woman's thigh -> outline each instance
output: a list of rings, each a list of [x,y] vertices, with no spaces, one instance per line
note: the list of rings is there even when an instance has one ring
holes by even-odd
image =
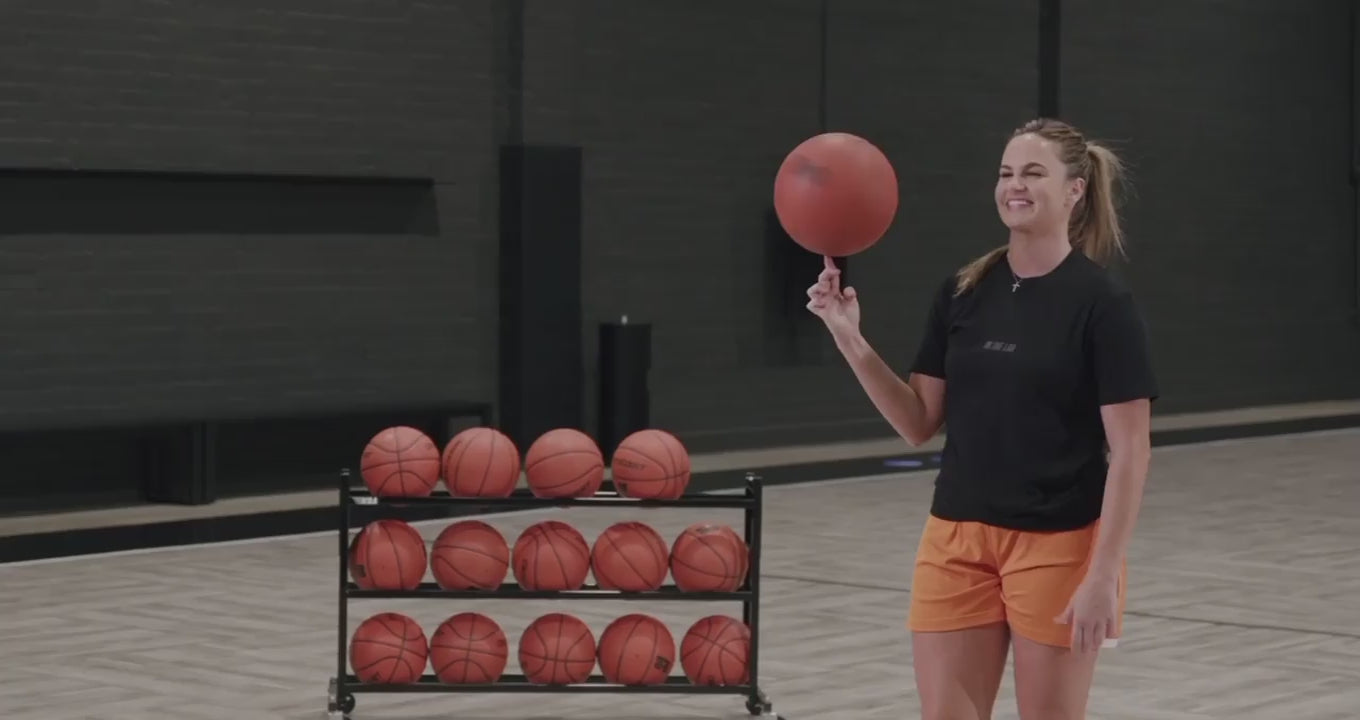
[[[978,523],[945,521],[931,516],[927,521],[916,556],[908,625],[912,632],[914,670],[924,720],[985,720],[990,718],[1009,650],[1009,635],[999,574],[988,528]]]
[[[913,667],[923,720],[990,720],[1010,647],[1008,628],[1004,621],[985,626],[951,631],[913,633]]]
[[[1042,643],[1017,635],[1013,637],[1014,653],[1014,673],[1017,704],[1021,720],[1083,720],[1086,716],[1086,709],[1099,651],[1089,652],[1074,651],[1066,647]]]

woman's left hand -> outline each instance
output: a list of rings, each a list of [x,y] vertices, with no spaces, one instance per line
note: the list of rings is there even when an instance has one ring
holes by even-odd
[[[1072,650],[1079,652],[1093,652],[1099,650],[1110,632],[1114,631],[1118,601],[1118,574],[1093,570],[1088,572],[1074,594],[1065,610],[1056,618],[1057,622],[1072,626]]]

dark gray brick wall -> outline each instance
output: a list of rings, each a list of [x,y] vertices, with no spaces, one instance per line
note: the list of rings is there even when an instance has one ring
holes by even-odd
[[[334,3],[305,0],[213,6],[188,1],[106,3],[64,0],[10,4],[0,25],[0,166],[427,176],[435,179],[441,226],[437,236],[9,236],[0,241],[0,303],[11,309],[0,326],[9,352],[0,386],[0,425],[46,418],[264,412],[279,407],[495,395],[495,144],[510,126],[505,4],[488,0]],[[768,443],[887,432],[838,358],[825,348],[802,362],[771,362],[765,338],[768,257],[762,237],[774,170],[789,148],[820,129],[821,2],[572,2],[525,0],[523,134],[528,142],[579,143],[585,147],[586,334],[593,350],[595,323],[623,315],[656,324],[654,418],[700,445]],[[1149,3],[1133,11],[1111,2],[1067,3],[1063,102],[1071,118],[1098,135],[1128,140],[1140,193],[1128,216],[1137,261],[1128,269],[1150,316],[1170,410],[1356,394],[1360,342],[1348,321],[1353,197],[1346,183],[1346,5],[1338,0],[1294,6],[1255,0],[1241,3]],[[866,0],[829,4],[825,114],[830,128],[865,134],[886,149],[903,184],[900,218],[888,238],[851,266],[864,297],[866,331],[890,362],[903,369],[917,343],[928,294],[942,275],[1003,238],[989,201],[994,166],[1007,132],[1035,111],[1036,10],[1029,4],[977,0],[928,4]]]
[[[466,177],[460,139],[489,136],[492,18],[489,2],[470,0],[379,0],[335,3],[322,0],[203,2],[192,0],[131,0],[114,4],[88,0],[7,3],[0,29],[0,85],[5,91],[4,120],[0,122],[0,161],[7,166],[355,174]]]
[[[7,348],[0,380],[0,425],[9,427],[262,412],[460,398],[491,399],[494,393],[495,89],[491,3],[470,1],[333,3],[304,0],[218,4],[185,1],[108,3],[61,1],[10,4],[0,25],[0,167],[418,176],[433,178],[440,219],[436,235],[243,235],[11,236],[0,239],[0,301],[7,309],[0,326]]]
[[[1137,191],[1127,211],[1132,259],[1126,270],[1147,313],[1165,393],[1164,411],[1360,397],[1360,332],[1354,322],[1354,189],[1349,185],[1351,28],[1348,2],[1154,2],[1133,4],[1103,1],[1065,4],[1063,112],[1092,134],[1118,140],[1132,166]]]

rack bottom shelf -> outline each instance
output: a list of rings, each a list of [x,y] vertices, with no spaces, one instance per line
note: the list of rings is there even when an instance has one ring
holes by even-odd
[[[395,685],[360,682],[352,673],[339,678],[331,677],[328,710],[332,718],[339,716],[347,719],[356,706],[355,693],[607,693],[662,694],[739,695],[746,697],[746,709],[750,715],[787,720],[774,712],[772,704],[763,691],[752,685],[728,686],[704,686],[691,684],[685,677],[672,677],[662,684],[646,686],[629,686],[609,683],[601,675],[593,675],[585,683],[562,685],[545,685],[530,683],[524,675],[504,675],[499,682],[491,684],[450,684],[440,682],[436,676],[429,674],[422,676],[416,683]]]
[[[584,683],[560,685],[544,685],[530,682],[523,674],[505,674],[497,683],[483,684],[451,684],[442,682],[432,674],[423,675],[417,682],[406,684],[377,684],[361,682],[352,673],[344,676],[344,689],[350,693],[482,693],[493,692],[516,693],[585,693],[692,694],[750,695],[754,689],[748,685],[716,686],[694,685],[686,677],[672,676],[664,683],[656,685],[628,686],[608,682],[603,676],[593,675]]]

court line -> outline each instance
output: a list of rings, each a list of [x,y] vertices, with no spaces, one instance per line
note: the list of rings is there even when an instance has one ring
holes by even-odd
[[[6,568],[34,566],[115,557],[126,557],[176,551],[245,546],[273,542],[283,542],[336,536],[338,530],[338,526],[334,529],[301,533],[273,535],[243,539],[183,544],[84,554],[0,563],[0,571]],[[442,527],[454,521],[478,519],[499,519],[549,513],[566,509],[558,507],[544,507],[423,520],[408,522],[415,527]],[[895,477],[899,474],[835,478],[777,485],[765,488],[767,492],[773,488],[794,486],[839,484]],[[734,495],[745,491],[741,487],[706,492],[705,495]]]
[[[271,542],[282,542],[335,536],[339,530],[338,526],[334,529],[301,533],[273,535],[242,539],[162,546],[38,559],[0,564],[0,568],[30,566],[93,559],[142,555],[173,551],[246,546]],[[481,519],[496,519],[548,513],[565,509],[560,507],[542,507],[432,519],[407,522],[414,527],[443,527],[454,521]],[[707,495],[734,495],[745,491],[740,488],[707,491]],[[836,477],[832,482],[845,479]],[[799,485],[808,483],[789,483]]]
[[[175,551],[244,546],[273,542],[283,542],[336,536],[339,530],[338,521],[335,529],[301,533],[273,535],[241,539],[152,547],[38,559],[0,564],[0,568],[31,566],[92,559],[133,556]],[[549,512],[560,508],[532,508],[501,513],[489,513],[428,520],[408,521],[414,527],[446,525],[456,520],[484,519],[496,517],[527,515]]]
[[[334,538],[339,526],[335,529],[305,533],[273,535],[261,537],[134,549],[2,563],[0,568],[23,567],[115,557],[123,557],[175,551],[250,545],[278,541],[282,542],[330,536]],[[1360,434],[1360,428],[1335,428],[1329,429],[1276,435],[1245,437],[1154,447],[1154,453],[1190,448],[1216,447],[1276,439],[1286,439],[1294,437],[1323,437],[1333,435]],[[767,492],[781,488],[814,485],[820,486],[900,479],[915,475],[935,473],[935,467],[896,473],[887,473],[776,484],[766,488]],[[563,508],[550,507],[458,516],[458,520],[515,517],[552,512]],[[454,518],[431,519],[409,523],[416,527],[447,525]],[[743,492],[739,487],[705,493],[728,495]]]

